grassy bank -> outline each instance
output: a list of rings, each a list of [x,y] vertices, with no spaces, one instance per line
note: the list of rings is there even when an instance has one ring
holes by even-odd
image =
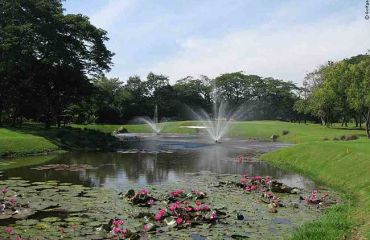
[[[0,129],[0,157],[15,157],[41,154],[63,150],[110,150],[120,145],[119,141],[110,134],[102,132],[97,130],[76,128],[69,127],[65,128],[55,128],[45,129],[42,125],[34,124],[28,124],[21,128],[5,127]]]
[[[369,175],[370,169],[370,142],[366,139],[360,140],[344,142],[343,141],[309,142],[300,144],[274,152],[268,153],[262,156],[263,160],[268,161],[276,165],[299,172],[346,194],[350,199],[352,204],[345,205],[338,209],[329,211],[328,216],[321,219],[321,222],[314,224],[308,224],[300,229],[297,234],[301,240],[303,236],[310,236],[305,239],[315,239],[314,236],[321,240],[323,236],[328,236],[323,239],[335,239],[333,236],[339,237],[344,233],[339,230],[347,229],[351,225],[357,224],[359,227],[354,234],[358,233],[370,239],[370,179]]]
[[[9,129],[4,128],[0,128],[0,156],[22,155],[33,154],[55,151],[59,147],[44,137],[29,133],[22,132],[16,131]]]

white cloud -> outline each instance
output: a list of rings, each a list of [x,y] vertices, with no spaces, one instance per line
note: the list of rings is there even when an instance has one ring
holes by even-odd
[[[189,75],[197,76],[203,74],[214,77],[221,73],[241,70],[251,74],[257,74],[265,77],[269,76],[301,83],[306,73],[329,60],[337,60],[366,52],[369,47],[370,31],[370,22],[360,18],[352,21],[333,19],[329,19],[311,24],[291,24],[284,28],[280,28],[275,24],[267,24],[256,29],[244,30],[230,33],[221,38],[189,38],[182,42],[180,52],[148,68],[147,71],[162,72],[169,76],[174,80]]]
[[[134,1],[135,0],[109,0],[105,6],[92,16],[91,15],[91,19],[92,23],[103,29],[108,29],[116,24],[123,15],[128,8],[133,5]]]

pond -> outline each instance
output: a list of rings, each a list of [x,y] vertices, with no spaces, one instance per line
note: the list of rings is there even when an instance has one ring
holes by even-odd
[[[274,167],[258,159],[262,153],[289,146],[285,144],[235,139],[226,139],[220,144],[214,144],[197,136],[167,135],[158,136],[144,134],[127,137],[122,135],[125,140],[123,148],[113,153],[91,152],[75,152],[59,154],[46,161],[29,166],[21,164],[17,167],[2,171],[0,187],[9,187],[8,196],[17,194],[18,213],[10,212],[0,214],[0,225],[13,227],[12,236],[18,234],[24,237],[53,237],[58,240],[61,236],[82,239],[102,239],[117,236],[111,231],[110,219],[125,219],[125,228],[135,233],[130,238],[197,239],[242,239],[251,237],[256,239],[281,238],[292,232],[294,228],[306,221],[316,219],[322,210],[317,206],[301,200],[311,194],[311,190],[317,188],[313,182],[297,174]],[[169,206],[168,193],[177,189],[190,193],[194,190],[204,191],[208,195],[201,203],[207,205],[220,215],[217,222],[207,220],[207,224],[193,224],[188,228],[184,224],[173,226],[173,223],[153,221],[153,217],[159,209],[165,209]],[[299,194],[291,194],[275,193],[282,203],[278,210],[261,200],[261,191],[251,191],[245,192],[243,188],[237,187],[242,176],[267,176],[294,189],[299,189]],[[130,189],[137,191],[143,188],[148,189],[157,202],[151,206],[136,206],[123,195]],[[334,193],[330,195],[332,203],[337,200]],[[181,217],[168,216],[176,220]],[[208,217],[202,216],[203,222]],[[0,233],[6,236],[10,233]],[[23,161],[19,159],[12,162]]]

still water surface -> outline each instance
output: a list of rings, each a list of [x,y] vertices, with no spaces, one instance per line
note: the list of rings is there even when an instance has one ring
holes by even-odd
[[[146,185],[153,185],[191,178],[195,174],[246,174],[250,176],[272,176],[291,186],[310,189],[314,186],[313,182],[297,174],[286,171],[257,160],[262,153],[287,146],[283,144],[245,140],[227,139],[221,144],[215,144],[195,136],[165,135],[163,136],[140,136],[140,140],[128,141],[124,149],[114,153],[86,152],[80,152],[66,153],[57,155],[48,162],[39,165],[52,164],[88,164],[94,168],[83,171],[75,171],[34,170],[37,165],[14,168],[3,172],[4,178],[15,177],[21,177],[26,180],[35,181],[43,181],[54,180],[76,184],[82,184],[88,186],[101,186],[121,190],[133,184]],[[235,158],[240,155],[249,155],[248,160],[241,163]]]

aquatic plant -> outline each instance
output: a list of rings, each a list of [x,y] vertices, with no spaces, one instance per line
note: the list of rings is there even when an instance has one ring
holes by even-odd
[[[138,205],[142,207],[149,207],[152,205],[154,205],[157,200],[157,199],[150,195],[150,191],[148,189],[142,188],[142,189],[137,192],[137,193],[132,189],[129,190],[126,195],[125,195],[128,200],[135,205]]]
[[[318,191],[316,190],[312,190],[310,195],[305,197],[304,199],[307,205],[308,204],[316,204],[318,205],[323,203],[329,197],[329,193],[325,191],[321,197],[318,196]]]

